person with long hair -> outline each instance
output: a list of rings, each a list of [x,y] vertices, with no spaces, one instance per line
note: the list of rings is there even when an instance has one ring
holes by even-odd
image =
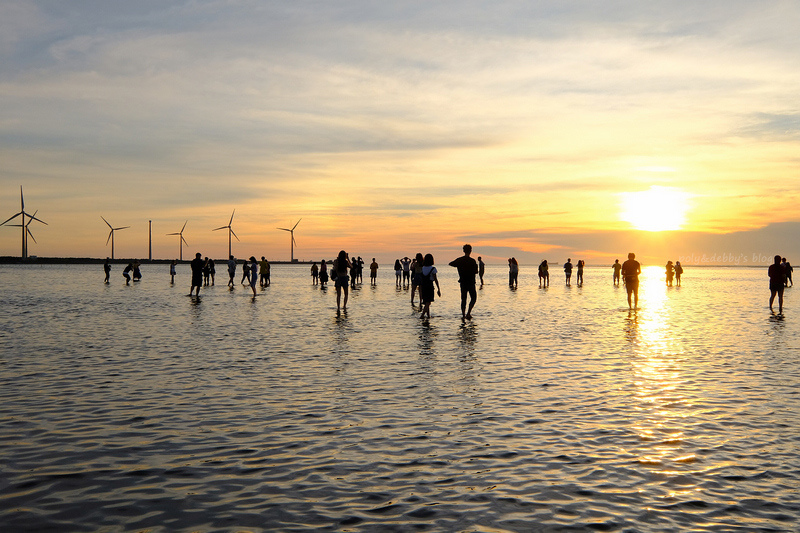
[[[422,275],[420,287],[420,297],[423,308],[421,314],[421,318],[426,318],[430,319],[430,305],[434,300],[434,283],[436,288],[436,292],[441,298],[441,293],[437,276],[437,271],[434,265],[434,257],[429,253],[424,256],[421,272]]]
[[[346,311],[349,294],[349,281],[348,271],[353,267],[346,251],[341,250],[338,255],[334,263],[333,267],[336,271],[336,277],[335,284],[337,295],[337,312],[343,309]],[[342,304],[342,290],[344,293],[343,306]]]
[[[424,259],[421,253],[417,253],[410,266],[411,272],[411,301],[412,307],[414,304],[414,299],[415,293],[421,282],[422,269],[424,261]]]

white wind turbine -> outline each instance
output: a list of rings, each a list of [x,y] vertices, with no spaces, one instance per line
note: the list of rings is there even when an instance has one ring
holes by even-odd
[[[24,205],[23,190],[21,185],[20,188],[21,211],[9,218],[0,225],[4,225],[17,217],[21,217],[20,224],[9,224],[9,226],[17,227],[21,227],[22,237],[22,259],[27,259],[27,237],[29,236],[36,242],[35,238],[29,228],[32,221],[37,221],[47,225],[47,223],[35,217],[38,210],[32,215],[25,212]],[[28,220],[26,224],[26,216]]]
[[[110,228],[110,232],[106,243],[107,245],[110,240],[111,244],[111,259],[114,260],[114,235],[115,231],[129,228],[130,226],[121,227],[115,228],[101,215],[101,217],[108,226]]]
[[[231,236],[236,237],[237,241],[241,240],[236,235],[232,229],[232,222],[235,213],[235,209],[234,209],[228,225],[216,228],[212,231],[215,231],[224,229],[228,229],[229,237],[228,239],[229,243],[229,250],[228,257],[232,256],[232,245]]]
[[[281,230],[290,232],[291,236],[291,262],[294,262],[293,250],[296,243],[296,241],[293,234],[294,230],[302,219],[302,218],[298,220],[298,221],[291,229],[285,228],[276,228]]]
[[[184,224],[180,232],[167,234],[169,236],[179,235],[179,260],[183,261],[182,260],[182,247],[184,243],[188,246],[188,242],[184,239],[183,234],[183,232],[188,222],[188,219]]]

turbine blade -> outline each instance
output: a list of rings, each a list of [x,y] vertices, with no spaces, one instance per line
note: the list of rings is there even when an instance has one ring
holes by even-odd
[[[114,229],[113,228],[107,220],[101,215],[101,219],[103,219],[105,223],[110,227],[108,228],[110,228]]]
[[[188,243],[182,235],[181,234],[180,240],[185,244],[188,246]]]
[[[277,229],[291,232],[292,230],[285,228],[277,228]]]
[[[4,225],[8,222],[19,216],[23,214],[21,211],[20,213],[18,213],[9,218],[1,224],[0,225]]]
[[[39,210],[35,211],[33,215],[28,215],[31,220],[35,220],[46,225],[48,225],[48,224],[35,216],[38,212],[38,211]],[[29,221],[28,225],[30,223]]]
[[[106,245],[107,245],[109,241],[110,241],[113,234],[113,232],[114,230],[112,229],[109,234],[108,238],[107,239]]]
[[[24,211],[24,204],[23,191],[22,186],[20,186],[20,190],[21,206],[22,211]]]
[[[130,228],[130,226],[126,226],[124,227],[114,228],[114,230],[121,230]]]
[[[215,231],[223,229],[226,229],[230,227],[228,226],[221,226],[223,227],[216,228],[211,231]]]
[[[184,224],[180,232],[182,234],[185,229],[186,226],[188,222],[188,219]]]
[[[292,229],[293,230],[295,229],[302,219],[303,218],[299,219],[297,223],[296,223]]]
[[[231,225],[234,217],[235,212],[235,208],[232,213],[231,220],[230,218],[229,225]]]
[[[168,235],[166,236],[180,235],[180,233],[170,233],[165,235]]]
[[[237,241],[241,241],[240,240],[233,230],[232,229],[231,227],[230,232],[237,240]]]
[[[38,244],[38,243],[30,230],[29,230],[26,225],[26,230],[28,235],[32,238],[35,243]]]

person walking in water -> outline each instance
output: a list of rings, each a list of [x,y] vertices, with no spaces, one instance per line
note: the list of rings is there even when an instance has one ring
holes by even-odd
[[[243,260],[242,262],[243,276],[240,282],[240,284],[245,284],[246,281],[249,285],[250,277],[250,268],[249,264],[247,260]]]
[[[773,264],[768,267],[768,275],[770,280],[769,285],[771,294],[769,302],[770,311],[774,313],[773,304],[777,294],[779,301],[779,315],[782,316],[783,299],[786,280],[785,271],[781,263],[781,255],[775,255]]]
[[[236,286],[234,281],[236,274],[236,262],[233,255],[230,255],[227,264],[229,279],[228,285],[232,290]]]
[[[623,263],[621,270],[627,293],[627,298],[630,310],[638,308],[638,293],[639,281],[638,277],[641,271],[641,266],[639,262],[635,260],[635,253],[628,253],[628,260]],[[631,298],[633,294],[633,305],[631,305]]]
[[[371,285],[376,287],[377,273],[379,266],[374,257],[370,266],[370,275]]]
[[[250,261],[249,270],[248,270],[250,277],[249,283],[253,293],[253,299],[257,296],[256,288],[259,284],[259,272],[258,263],[255,256],[251,256]]]
[[[434,284],[436,288],[436,293],[441,298],[441,293],[437,276],[437,270],[434,265],[434,259],[432,254],[426,254],[423,260],[422,275],[422,279],[420,289],[421,300],[423,307],[420,317],[430,319],[430,306],[434,299]]]
[[[578,286],[582,286],[583,282],[583,278],[585,262],[583,260],[579,260],[577,264],[577,282]]]
[[[540,288],[545,287],[549,287],[549,268],[547,260],[543,260],[540,264],[538,268],[538,273]]]
[[[475,277],[478,273],[478,265],[474,258],[470,257],[472,250],[472,246],[466,243],[463,247],[464,255],[450,262],[449,265],[457,268],[459,276],[459,281],[461,292],[461,302],[462,320],[472,318],[471,312],[477,300],[476,282]],[[467,307],[467,295],[470,299]]]
[[[193,291],[196,291],[196,296],[199,297],[200,289],[204,282],[204,270],[208,262],[203,260],[199,251],[190,263],[191,273],[191,287],[188,296],[192,296]]]
[[[480,255],[478,258],[478,273],[480,281],[481,288],[484,284],[485,263],[482,261],[482,257]]]
[[[681,265],[680,261],[676,261],[674,269],[675,274],[676,286],[681,286],[681,276],[683,272],[683,269]]]
[[[787,260],[786,258],[782,258],[782,265],[786,279],[786,287],[789,287],[793,285],[792,276],[793,268]]]
[[[311,267],[311,271],[312,283],[314,286],[318,285],[319,279],[319,269],[318,265],[314,262]]]
[[[131,280],[131,272],[132,272],[134,268],[133,263],[128,263],[128,264],[123,271],[122,275],[125,277],[126,281],[126,285],[129,285]]]
[[[622,265],[620,264],[618,259],[616,259],[614,264],[612,265],[613,273],[613,285],[618,286],[620,282],[620,272],[622,268]]]
[[[170,265],[171,284],[174,284],[174,278],[176,274],[176,270],[177,260],[173,260]]]
[[[109,284],[111,268],[111,266],[109,258],[105,259],[104,268],[105,277],[104,282],[105,284]]]
[[[570,286],[571,277],[573,266],[571,262],[571,258],[568,258],[566,263],[564,265],[564,269],[566,281],[566,286]]]
[[[337,295],[337,313],[342,309],[346,311],[349,294],[349,282],[348,271],[353,267],[345,250],[341,250],[333,264],[333,268],[336,272],[335,284]],[[344,293],[343,306],[342,303],[342,291]]]
[[[518,284],[518,278],[519,266],[517,260],[513,257],[508,259],[509,265],[509,287],[513,288],[517,288]],[[480,272],[480,264],[479,266],[479,274]]]

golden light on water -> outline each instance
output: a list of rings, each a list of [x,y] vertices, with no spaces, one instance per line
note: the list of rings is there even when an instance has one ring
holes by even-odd
[[[663,231],[672,231],[681,229],[685,223],[689,204],[689,194],[679,189],[657,186],[653,186],[648,190],[621,194],[621,204],[620,219],[631,224],[635,229],[654,232]]]

